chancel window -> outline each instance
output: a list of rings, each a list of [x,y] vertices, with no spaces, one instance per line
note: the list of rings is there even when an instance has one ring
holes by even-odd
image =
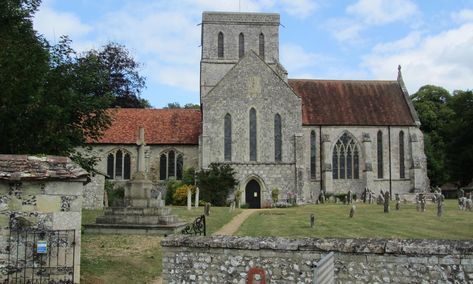
[[[400,131],[399,136],[399,158],[400,174],[400,178],[405,178],[405,166],[404,143],[404,132],[402,131]]]
[[[165,180],[170,178],[174,178],[178,180],[182,180],[183,168],[183,155],[173,150],[165,152],[160,155],[160,180]]]
[[[359,179],[359,148],[356,143],[353,137],[347,133],[344,133],[336,143],[333,149],[332,161],[333,165],[333,179]]]
[[[277,113],[274,118],[274,134],[275,154],[275,161],[282,161],[282,127],[281,116]]]
[[[264,60],[265,54],[265,38],[263,33],[260,33],[259,38],[259,52],[260,58],[261,56]]]
[[[107,174],[111,179],[124,180],[129,180],[131,175],[131,158],[129,153],[123,150],[116,150],[116,151],[109,153],[107,157]]]
[[[218,53],[218,58],[223,58],[224,56],[224,36],[222,32],[219,32],[218,37],[217,49]]]
[[[240,33],[239,36],[239,58],[242,58],[244,55],[245,51],[244,48],[245,50],[244,43],[244,37],[243,33]]]
[[[249,145],[250,157],[250,161],[256,161],[257,159],[257,121],[256,110],[253,108],[250,109],[249,118]]]
[[[227,161],[231,161],[232,151],[232,122],[231,115],[227,113],[224,118],[224,160]]]
[[[377,175],[379,179],[383,178],[383,139],[382,132],[380,131],[378,131],[377,136],[377,168],[378,173]]]
[[[310,138],[310,177],[313,179],[317,178],[316,177],[316,136],[315,131],[311,131]]]

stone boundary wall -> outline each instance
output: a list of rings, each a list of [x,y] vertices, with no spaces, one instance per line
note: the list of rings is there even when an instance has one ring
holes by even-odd
[[[276,237],[243,237],[225,236],[197,237],[178,235],[172,235],[161,242],[163,249],[163,283],[247,283],[247,273],[251,268],[260,267],[266,272],[266,283],[313,283],[313,265],[325,254],[331,251],[335,252],[335,275],[336,283],[473,283],[473,241],[435,240],[360,239],[339,239],[331,238],[323,239],[309,238],[293,240]]]

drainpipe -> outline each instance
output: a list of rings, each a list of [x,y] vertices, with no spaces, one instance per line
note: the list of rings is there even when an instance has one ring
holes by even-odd
[[[388,126],[388,133],[389,151],[389,184],[390,198],[392,201],[392,167],[391,162],[392,164],[391,157],[391,128],[392,127]]]

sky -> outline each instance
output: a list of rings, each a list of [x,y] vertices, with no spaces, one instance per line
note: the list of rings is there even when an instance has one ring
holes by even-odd
[[[403,77],[410,95],[414,93],[422,86],[429,84],[445,87],[448,91],[473,89],[473,0],[427,0],[423,1],[403,0],[259,0],[130,0],[44,0],[34,18],[34,28],[52,43],[56,43],[61,35],[68,35],[77,51],[97,49],[111,41],[125,45],[135,59],[142,64],[139,73],[146,77],[146,86],[141,95],[155,107],[160,108],[172,102],[184,103],[199,103],[200,24],[203,11],[258,12],[279,13],[281,18],[280,35],[280,61],[287,70],[289,78],[306,79],[389,80],[397,79],[397,67],[401,64]]]

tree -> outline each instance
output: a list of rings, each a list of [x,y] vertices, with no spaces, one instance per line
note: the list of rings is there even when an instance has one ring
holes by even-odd
[[[200,171],[197,175],[197,184],[200,190],[201,199],[211,203],[217,206],[225,206],[226,204],[227,198],[231,190],[233,190],[237,184],[237,180],[235,178],[235,172],[231,166],[227,164],[222,165],[214,163],[212,163],[209,170],[204,170]]]
[[[422,87],[412,96],[412,100],[417,111],[421,122],[421,129],[424,133],[425,151],[427,158],[427,163],[428,175],[432,185],[440,186],[449,180],[449,171],[447,165],[447,132],[450,122],[455,113],[447,103],[452,98],[448,91],[441,87],[427,85]]]
[[[137,63],[132,57],[126,47],[117,43],[111,42],[104,46],[99,50],[91,50],[85,53],[83,60],[85,62],[90,60],[99,62],[100,71],[108,77],[108,81],[99,88],[95,90],[96,95],[100,96],[104,94],[111,93],[114,98],[110,106],[112,107],[133,108],[149,108],[150,105],[148,101],[140,97],[141,92],[145,85],[145,78],[139,74],[138,70],[142,65]]]
[[[458,182],[459,187],[465,186],[472,181],[473,177],[473,91],[455,91],[449,102],[449,105],[454,112],[454,115],[449,125],[447,134],[449,138],[448,148],[447,153],[449,158],[448,163],[452,179]]]
[[[106,110],[111,102],[110,92],[104,92],[97,96],[96,90],[101,88],[109,79],[108,74],[102,72],[100,62],[95,59],[82,60],[70,46],[70,40],[63,36],[56,46],[51,46],[33,30],[31,19],[40,2],[33,0],[7,0],[0,3],[0,87],[0,152],[15,154],[40,154],[71,155],[76,147],[84,145],[87,139],[97,139],[110,124],[110,118]]]
[[[172,102],[174,103],[168,103],[167,106],[163,107],[163,109],[183,109],[181,108],[188,109],[200,109],[200,105],[191,103],[187,103],[183,106],[179,105],[181,104],[177,102]]]

